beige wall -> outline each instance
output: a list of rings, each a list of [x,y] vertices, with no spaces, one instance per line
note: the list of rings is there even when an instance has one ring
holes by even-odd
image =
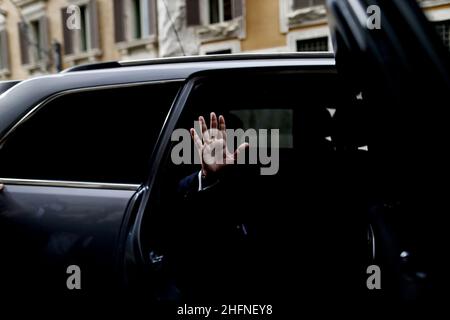
[[[430,7],[426,7],[425,6],[424,11],[430,11],[444,9],[448,9],[450,8],[450,4],[443,4],[439,5]]]
[[[18,25],[19,17],[17,12],[12,4],[8,0],[4,0],[0,2],[0,7],[8,13],[6,20],[6,27],[8,31],[9,44],[9,48],[10,68],[11,74],[10,78],[17,79],[22,79],[28,77],[28,73],[22,68],[20,60],[20,53],[19,34]]]
[[[120,59],[119,53],[115,46],[114,31],[114,24],[113,1],[111,0],[98,0],[99,23],[100,33],[100,37],[102,52],[101,60],[105,61],[116,60]]]
[[[280,32],[279,11],[279,0],[246,0],[246,29],[247,37],[241,42],[242,51],[249,51],[284,46],[286,45],[286,36]]]

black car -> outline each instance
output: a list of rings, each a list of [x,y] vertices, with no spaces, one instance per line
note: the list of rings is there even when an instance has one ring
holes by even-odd
[[[7,292],[39,292],[70,297],[74,295],[100,296],[112,292],[140,293],[155,303],[230,303],[275,305],[280,301],[350,301],[381,302],[429,301],[441,297],[446,265],[444,250],[447,155],[447,95],[450,87],[448,55],[415,1],[331,0],[328,5],[336,55],[321,53],[257,54],[173,58],[134,62],[113,62],[76,67],[65,72],[1,86],[0,107],[0,183],[6,185],[0,195],[1,288]],[[228,174],[220,191],[199,191],[187,204],[179,197],[180,181],[200,171],[197,164],[174,164],[170,155],[177,142],[171,134],[178,128],[189,129],[200,114],[208,118],[211,111],[226,116],[234,128],[279,130],[279,165],[275,175],[259,175],[268,162],[239,166]],[[381,9],[381,29],[367,29],[367,6],[378,5]],[[381,269],[381,290],[368,287],[369,265]],[[81,290],[67,288],[73,265],[81,269]]]

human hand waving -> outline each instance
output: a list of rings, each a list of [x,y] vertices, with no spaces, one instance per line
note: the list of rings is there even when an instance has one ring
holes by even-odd
[[[227,138],[225,118],[221,116],[217,119],[216,115],[213,111],[210,115],[210,129],[208,130],[205,120],[201,115],[198,120],[201,128],[201,138],[197,133],[194,128],[189,129],[196,148],[201,160],[202,166],[202,173],[205,177],[216,174],[228,165],[235,163],[239,154],[247,149],[249,145],[248,143],[241,144],[233,153],[228,150],[227,143]]]

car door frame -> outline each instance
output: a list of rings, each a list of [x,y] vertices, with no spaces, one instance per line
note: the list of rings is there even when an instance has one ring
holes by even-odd
[[[168,147],[171,142],[171,136],[181,116],[192,93],[195,89],[195,84],[213,75],[219,70],[210,70],[191,75],[186,81],[185,85],[180,91],[169,112],[158,140],[152,156],[149,179],[142,191],[142,199],[137,210],[136,217],[131,226],[128,233],[125,247],[124,260],[125,269],[136,270],[136,265],[147,265],[151,261],[144,251],[141,241],[142,224],[144,215],[150,213],[146,210],[152,198],[156,193],[155,186],[157,186],[158,174],[160,168]],[[306,70],[317,70],[328,71],[328,69],[335,71],[334,67],[326,64],[319,64],[315,65],[307,65],[300,67]],[[271,72],[275,73],[280,70],[287,70],[299,68],[298,66],[286,66],[279,69],[267,69]],[[230,69],[233,71],[244,72],[261,71],[262,67],[253,70],[245,68]],[[128,284],[130,275],[125,272],[124,275]]]

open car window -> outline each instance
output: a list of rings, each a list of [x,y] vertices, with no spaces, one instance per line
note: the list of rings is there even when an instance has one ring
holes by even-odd
[[[345,261],[338,268],[347,274],[362,266],[351,262],[364,260],[365,249],[355,251],[356,245],[364,248],[366,236],[362,215],[354,217],[358,201],[346,201],[358,197],[356,187],[362,190],[362,186],[353,183],[351,189],[339,187],[344,180],[351,183],[354,178],[352,171],[338,157],[343,148],[334,118],[339,112],[339,86],[335,83],[336,75],[332,72],[309,72],[288,74],[245,74],[208,77],[197,81],[177,125],[177,130],[190,130],[199,116],[206,117],[208,127],[210,112],[225,116],[227,129],[254,130],[244,137],[248,143],[255,133],[257,144],[250,143],[246,159],[252,159],[251,153],[256,151],[256,162],[249,161],[243,164],[230,165],[215,184],[205,189],[199,188],[201,165],[195,163],[193,143],[185,150],[193,162],[179,163],[172,158],[179,153],[179,141],[174,139],[159,170],[157,184],[144,216],[141,236],[144,249],[152,256],[163,255],[170,266],[169,281],[184,298],[197,301],[222,301],[248,297],[275,298],[274,294],[290,288],[318,288],[326,285],[323,275],[329,262]],[[264,273],[264,281],[257,277]],[[267,138],[268,144],[259,144]],[[243,142],[237,140],[235,147]]]

